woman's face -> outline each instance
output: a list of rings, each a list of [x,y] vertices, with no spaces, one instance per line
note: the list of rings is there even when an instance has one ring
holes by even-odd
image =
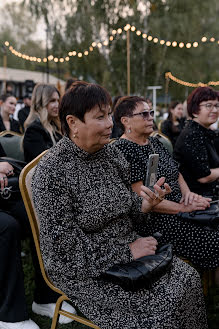
[[[75,123],[72,130],[70,125],[70,137],[78,146],[84,150],[89,153],[93,153],[99,150],[104,147],[104,145],[109,143],[113,125],[112,118],[112,111],[109,105],[105,106],[104,104],[101,108],[97,105],[88,112],[85,113],[84,118],[84,122],[83,122],[76,118]],[[71,138],[74,134],[76,137]]]
[[[209,128],[211,124],[215,123],[218,119],[219,111],[219,101],[217,100],[207,100],[209,101],[204,101],[199,104],[199,109],[200,109],[198,114],[194,114],[195,116],[194,120],[203,126],[207,128]]]
[[[7,98],[2,104],[3,111],[9,115],[14,113],[17,101],[15,97],[11,96]]]
[[[179,105],[178,103],[174,109],[171,109],[171,111],[173,118],[173,119],[177,120],[175,119],[179,119],[183,117],[183,106],[180,102]]]
[[[51,99],[48,105],[47,106],[48,116],[48,120],[50,121],[55,118],[57,118],[58,114],[59,104],[59,94],[56,92],[55,91],[52,95]]]
[[[129,118],[128,128],[130,128],[132,133],[149,136],[153,131],[153,116],[152,116],[148,113],[150,113],[149,105],[145,102],[141,102],[136,105],[136,107],[133,112],[133,116]],[[147,112],[147,117],[146,117],[141,113],[146,112]]]

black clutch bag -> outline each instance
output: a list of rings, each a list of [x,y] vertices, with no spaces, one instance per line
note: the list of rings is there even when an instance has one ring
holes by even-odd
[[[153,283],[159,280],[162,276],[168,272],[171,266],[173,257],[173,252],[171,244],[167,244],[159,248],[156,254],[142,257],[131,262],[122,264],[117,264],[113,266],[104,273],[103,276],[104,279],[113,283],[121,286],[124,290],[129,291],[136,291],[142,288],[149,289]]]
[[[214,229],[216,229],[219,225],[219,201],[213,201],[210,205],[210,207],[204,210],[190,212],[190,213],[185,212],[185,213],[182,212],[178,213],[178,217],[182,218],[181,219],[190,221],[199,225],[208,227]]]

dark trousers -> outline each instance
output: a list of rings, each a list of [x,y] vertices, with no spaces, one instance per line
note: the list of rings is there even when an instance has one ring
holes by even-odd
[[[9,322],[18,322],[28,319],[27,306],[26,306],[24,286],[23,275],[20,253],[21,253],[21,249],[20,245],[21,239],[30,236],[30,243],[33,263],[35,271],[35,285],[36,287],[34,295],[34,301],[43,304],[56,302],[58,295],[49,288],[45,283],[41,273],[35,248],[33,241],[32,234],[30,234],[30,227],[28,218],[22,200],[8,204],[7,205],[7,209],[0,210],[0,321]],[[0,207],[5,209],[5,206]]]

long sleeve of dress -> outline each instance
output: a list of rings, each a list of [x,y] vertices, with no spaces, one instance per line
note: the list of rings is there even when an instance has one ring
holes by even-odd
[[[193,177],[197,179],[208,176],[211,173],[209,163],[209,158],[205,142],[203,136],[202,136],[196,132],[190,132],[190,134],[184,136],[184,140],[180,141],[176,147],[176,152],[174,153],[175,157],[182,165],[184,167],[189,171]]]

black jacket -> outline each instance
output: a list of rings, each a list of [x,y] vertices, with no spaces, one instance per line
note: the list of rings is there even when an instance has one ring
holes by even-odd
[[[49,133],[42,125],[39,119],[38,119],[33,122],[33,123],[29,125],[25,132],[24,137],[23,143],[24,153],[24,157],[26,162],[30,162],[31,161],[37,156],[45,150],[51,148],[53,145],[53,143]],[[60,134],[56,133],[54,136],[56,142],[58,142],[62,137]]]
[[[24,132],[24,123],[26,120],[30,112],[30,107],[28,106],[23,107],[18,113],[18,116],[19,122]]]
[[[12,118],[10,118],[10,131],[13,131],[21,134],[21,129],[20,125],[18,121]],[[6,128],[3,122],[1,115],[0,116],[0,132],[5,131],[6,129]]]
[[[185,123],[185,119],[183,118],[177,120],[179,124],[177,126],[173,125],[172,121],[169,119],[166,120],[162,122],[161,127],[161,132],[169,138],[173,146],[174,147],[177,140],[181,132],[184,127]]]

